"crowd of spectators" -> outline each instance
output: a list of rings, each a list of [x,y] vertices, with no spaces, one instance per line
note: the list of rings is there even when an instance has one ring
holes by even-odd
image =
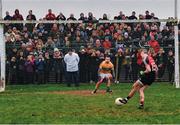
[[[95,82],[98,78],[97,70],[99,65],[106,55],[110,56],[115,66],[117,78],[115,82],[118,82],[122,80],[136,80],[138,76],[139,65],[140,63],[138,59],[138,49],[142,47],[146,47],[150,48],[157,63],[160,70],[157,77],[162,78],[166,69],[168,69],[169,75],[169,81],[173,82],[174,62],[173,48],[174,46],[174,31],[173,22],[168,22],[162,26],[160,22],[144,23],[98,23],[98,20],[108,20],[107,14],[103,14],[103,18],[96,19],[91,12],[89,12],[87,18],[84,13],[81,13],[79,19],[76,19],[72,13],[69,17],[65,17],[61,12],[56,16],[50,8],[45,16],[45,17],[38,20],[81,20],[85,22],[77,24],[70,23],[64,24],[45,24],[41,23],[37,24],[4,24],[4,33],[6,44],[6,72],[8,83],[15,84],[19,83],[23,84],[34,83],[48,83],[50,74],[54,73],[56,83],[60,83],[64,82],[66,74],[65,69],[64,56],[67,52],[68,48],[72,48],[74,52],[78,54],[80,58],[79,67],[79,81],[84,83],[92,81]],[[158,19],[155,14],[148,11],[144,14],[140,14],[137,16],[134,10],[130,16],[125,15],[121,10],[119,15],[115,16],[113,20],[121,20],[154,19]],[[20,13],[18,9],[16,9],[14,15],[10,15],[7,11],[4,20],[24,20],[24,17]],[[30,9],[28,14],[25,20],[36,20],[36,17]],[[180,29],[180,23],[178,25]]]

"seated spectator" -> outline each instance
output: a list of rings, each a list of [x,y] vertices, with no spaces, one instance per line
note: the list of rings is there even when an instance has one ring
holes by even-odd
[[[105,39],[103,43],[103,47],[106,49],[110,49],[112,46],[111,42],[110,42],[108,37],[105,37]]]
[[[159,52],[160,46],[158,42],[158,41],[155,40],[153,35],[149,36],[152,38],[150,39],[152,40],[148,41],[148,45],[153,48],[156,54]]]

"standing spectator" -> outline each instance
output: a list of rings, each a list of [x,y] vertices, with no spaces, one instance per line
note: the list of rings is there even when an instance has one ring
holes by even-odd
[[[60,52],[58,48],[55,48],[54,51],[53,59],[53,63],[54,65],[53,66],[55,74],[56,83],[59,83],[57,82],[62,83],[63,81],[63,56],[61,52]]]
[[[33,21],[37,20],[36,19],[36,17],[32,12],[32,10],[29,10],[29,14],[27,15],[26,20]],[[33,23],[28,24],[24,25],[27,27],[28,31],[32,32],[34,27],[35,27],[35,24]]]
[[[129,50],[130,49],[126,49],[125,52],[125,56],[124,54],[125,58],[124,60],[125,70],[125,80],[128,80],[128,77],[130,81],[131,80],[132,70],[131,63],[132,65],[131,58]]]
[[[20,20],[19,21],[23,20],[23,16],[20,14],[18,8],[17,10],[16,8],[15,13],[12,18],[14,19],[12,20],[18,20],[16,21]],[[18,30],[22,30],[23,28],[23,24],[14,24],[14,28],[15,26]]]
[[[107,14],[103,14],[103,18],[98,19],[100,20],[108,20]]]
[[[45,19],[48,20],[55,20],[56,18],[55,14],[53,14],[51,9],[48,9],[48,14],[46,14]],[[50,30],[53,24],[46,24],[45,26],[48,31]]]
[[[152,19],[152,16],[150,15],[148,10],[146,11],[145,12],[145,19]]]
[[[86,68],[87,64],[86,66],[87,55],[85,49],[84,48],[80,50],[79,55],[80,59],[79,66],[79,70],[80,80],[79,78],[80,81],[79,82],[85,83],[86,81]]]
[[[117,17],[118,20],[122,20],[123,15],[124,15],[122,11],[120,11],[118,16]]]
[[[37,79],[38,83],[39,84],[44,83],[44,71],[45,65],[44,58],[42,54],[43,53],[39,54],[39,55],[36,61],[35,62],[37,71],[38,81]]]
[[[136,13],[137,12],[133,11],[131,16],[129,16],[129,19],[132,20],[137,20]]]
[[[71,50],[73,49],[69,49],[69,52],[65,55],[64,60],[66,65],[67,79],[68,84],[67,84],[70,88],[71,84],[71,83],[75,83],[75,86],[79,86],[78,77],[79,66],[78,68],[79,61],[79,57],[77,53],[76,55],[76,53]]]
[[[92,12],[89,12],[88,15],[88,19],[87,17],[88,22],[92,22],[96,20],[96,18],[94,17]]]
[[[29,84],[33,84],[34,82],[34,63],[33,59],[31,55],[28,55],[27,59],[25,63],[26,75],[26,81],[27,79],[26,83]]]
[[[17,73],[18,77],[18,83],[23,84],[24,84],[25,80],[25,70],[24,63],[25,65],[24,53],[21,51],[19,54],[19,58],[17,59],[17,63],[18,75]]]
[[[49,74],[51,73],[49,73],[51,70],[51,66],[52,68],[51,62],[52,62],[49,56],[49,54],[47,51],[45,54],[45,59],[44,57],[45,62],[44,75],[44,82],[47,83],[49,82]]]
[[[10,63],[10,70],[9,68],[10,72],[10,83],[15,84],[17,83],[17,62],[15,57],[12,57]]]
[[[4,20],[12,20],[12,15],[11,17],[8,11],[6,11],[6,17],[5,15]]]
[[[137,58],[137,50],[132,50],[131,59],[132,64],[131,62],[132,72],[132,79],[133,81],[137,80],[138,73],[138,69]]]
[[[162,78],[164,74],[165,70],[165,65],[166,61],[163,48],[162,47],[159,51],[159,53],[157,55],[157,59],[158,73],[158,78]]]
[[[174,66],[175,61],[173,51],[171,50],[169,50],[167,60],[167,66],[169,78],[169,82],[172,84],[174,80],[173,78],[174,76],[174,68],[175,64]]]
[[[84,13],[80,13],[80,18],[77,20],[81,20],[84,21],[88,19],[84,16]]]
[[[12,28],[12,24],[6,24],[8,23],[4,24],[4,32],[7,32],[8,30],[8,29]],[[5,15],[4,20],[12,20],[13,19],[12,16],[11,17],[8,11],[6,11],[6,17]]]
[[[66,18],[61,11],[58,16],[57,15],[56,20],[64,20],[62,21],[66,20]]]
[[[55,20],[56,18],[55,14],[53,14],[51,9],[48,9],[48,13],[45,17],[46,20]]]
[[[115,67],[115,68],[117,79],[116,78],[117,82],[116,80],[115,83],[119,83],[121,76],[122,67],[122,63],[124,58],[123,51],[121,48],[119,48],[116,55],[115,54],[116,60],[116,65],[114,65],[118,67]]]
[[[66,20],[77,20],[74,16],[74,14],[70,14],[70,17]]]

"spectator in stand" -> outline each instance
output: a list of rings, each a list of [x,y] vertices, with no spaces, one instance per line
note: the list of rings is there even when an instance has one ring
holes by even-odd
[[[48,20],[55,20],[56,18],[55,14],[51,12],[53,11],[50,9],[48,9],[48,14],[46,14],[45,19]],[[51,28],[53,24],[45,24],[46,29],[49,31]]]
[[[137,12],[133,11],[131,17],[130,15],[128,19],[131,20],[137,20],[136,13]]]
[[[84,16],[84,13],[80,13],[80,18],[78,20],[86,21],[87,19],[88,18]]]
[[[148,10],[146,11],[145,12],[145,19],[152,19],[152,16],[150,15]]]
[[[55,20],[56,18],[55,14],[51,12],[53,11],[50,9],[48,9],[48,13],[45,17],[46,20]]]
[[[141,14],[139,14],[139,20],[147,19],[144,17],[146,16],[144,16]]]
[[[8,30],[8,29],[12,28],[12,24],[4,24],[4,32],[7,32]],[[11,17],[8,11],[6,11],[6,17],[5,15],[4,20],[12,20],[13,19],[12,16]]]
[[[99,20],[108,20],[107,14],[103,14],[103,18],[99,18]]]
[[[6,11],[6,17],[5,15],[4,20],[12,20],[13,19],[12,16],[11,17],[8,11]]]
[[[151,19],[158,19],[158,17],[156,17],[154,13],[151,13]]]
[[[64,20],[62,21],[66,20],[66,18],[61,11],[58,16],[57,15],[56,20]]]
[[[70,17],[66,20],[77,20],[74,16],[74,14],[70,14]]]
[[[32,12],[32,10],[29,10],[29,14],[27,15],[26,20],[33,21],[37,20],[36,19],[36,17]],[[35,27],[35,24],[31,24],[33,23],[29,24],[24,25],[27,27],[28,31],[32,32],[34,27]]]
[[[103,43],[103,47],[106,49],[110,49],[112,46],[111,42],[110,42],[108,37],[105,37],[105,39]]]
[[[94,17],[92,12],[90,12],[89,11],[88,16],[87,18],[88,22],[92,22],[96,20],[96,18]]]
[[[158,42],[158,40],[157,42],[152,34],[150,37],[151,38],[149,42],[148,40],[148,45],[153,48],[156,54],[159,52],[160,46]]]
[[[79,58],[78,54],[72,51],[72,49],[69,49],[68,53],[65,55],[64,60],[65,64],[66,64],[67,80],[67,86],[70,87],[72,82],[73,83],[74,83],[77,88],[79,85],[79,79],[78,81],[79,75],[78,76],[79,72],[78,74],[79,69],[79,65],[78,67],[79,63]]]
[[[20,14],[18,9],[16,9],[14,14],[12,18],[14,20],[18,20],[16,21],[20,20],[19,21],[23,20],[23,16]],[[15,26],[18,30],[22,30],[23,26],[23,24],[14,24],[14,28]]]
[[[122,11],[120,11],[118,16],[117,17],[118,20],[122,20],[123,15],[124,15]]]

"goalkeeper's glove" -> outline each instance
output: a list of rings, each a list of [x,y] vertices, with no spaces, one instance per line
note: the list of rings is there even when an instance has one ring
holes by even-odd
[[[144,75],[144,71],[140,71],[140,75]]]

